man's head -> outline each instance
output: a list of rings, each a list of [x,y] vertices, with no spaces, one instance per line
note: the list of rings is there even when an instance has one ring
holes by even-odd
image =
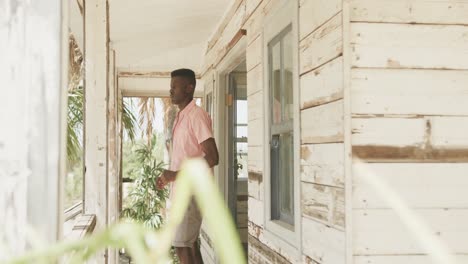
[[[192,70],[188,69],[178,69],[171,72],[171,86],[170,93],[171,99],[173,104],[177,104],[177,105],[181,104],[185,102],[190,102],[193,98],[194,93],[196,85],[196,81],[195,74]]]

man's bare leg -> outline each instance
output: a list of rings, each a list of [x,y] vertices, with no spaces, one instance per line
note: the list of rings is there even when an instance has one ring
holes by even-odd
[[[191,248],[192,252],[193,258],[195,261],[194,263],[199,264],[204,264],[203,261],[201,254],[200,249],[198,242],[199,241],[195,241],[194,246]]]
[[[176,253],[178,257],[181,264],[192,264],[194,263],[192,255],[192,249],[188,247],[176,247]]]

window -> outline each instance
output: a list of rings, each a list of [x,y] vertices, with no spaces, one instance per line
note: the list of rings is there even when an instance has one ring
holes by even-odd
[[[279,220],[294,226],[294,119],[293,84],[293,48],[292,25],[290,24],[285,28],[268,43],[268,54],[269,96],[270,100],[269,104],[270,126],[270,172],[271,204],[271,220]]]
[[[206,112],[210,115],[211,118],[212,116],[212,109],[213,99],[212,92],[211,92],[206,95],[206,103],[205,108]]]

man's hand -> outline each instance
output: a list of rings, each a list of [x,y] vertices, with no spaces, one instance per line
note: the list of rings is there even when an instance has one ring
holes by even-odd
[[[169,183],[175,181],[176,176],[176,172],[168,170],[164,170],[162,174],[157,178],[156,185],[157,189],[162,189]]]

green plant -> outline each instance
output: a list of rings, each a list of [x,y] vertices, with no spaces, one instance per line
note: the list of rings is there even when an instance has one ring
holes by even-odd
[[[144,227],[140,224],[134,223],[121,223],[79,241],[67,242],[62,242],[48,248],[29,252],[22,256],[8,260],[6,264],[39,263],[52,263],[64,255],[72,255],[71,263],[83,263],[88,260],[99,251],[108,247],[115,248],[126,248],[136,263],[142,264],[151,263],[168,263],[169,259],[168,254],[175,231],[177,226],[182,220],[192,194],[194,195],[207,225],[213,235],[213,243],[222,263],[244,264],[246,261],[234,223],[220,193],[211,175],[211,171],[202,159],[185,162],[178,176],[178,191],[175,196],[171,212],[171,220],[158,231]]]
[[[167,189],[160,190],[156,188],[155,184],[156,180],[164,170],[164,164],[156,160],[153,155],[155,146],[157,145],[157,138],[154,136],[148,145],[140,144],[135,151],[137,160],[140,166],[137,168],[137,172],[132,174],[136,176],[133,189],[130,192],[128,198],[129,199],[127,207],[123,209],[122,214],[125,217],[135,221],[143,223],[145,226],[156,229],[160,227],[163,219],[161,213],[161,209],[163,209],[168,193]]]

